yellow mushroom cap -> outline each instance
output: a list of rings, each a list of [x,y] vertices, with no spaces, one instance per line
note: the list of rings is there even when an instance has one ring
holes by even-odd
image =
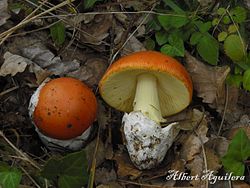
[[[190,104],[192,98],[193,88],[191,79],[189,75],[182,64],[181,64],[175,59],[171,57],[155,51],[143,51],[141,52],[136,52],[130,55],[122,57],[117,61],[111,65],[101,80],[99,84],[100,93],[103,99],[111,106],[121,111],[127,112],[131,112],[133,109],[133,100],[134,100],[137,82],[137,76],[144,73],[149,73],[153,75],[157,78],[158,93],[162,116],[167,116],[172,115],[179,112],[184,109]]]

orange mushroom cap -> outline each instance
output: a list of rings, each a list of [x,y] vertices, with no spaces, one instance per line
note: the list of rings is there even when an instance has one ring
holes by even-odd
[[[104,100],[111,106],[119,110],[127,112],[131,112],[133,109],[133,102],[135,94],[137,80],[137,76],[144,73],[149,73],[153,75],[157,78],[158,86],[158,93],[161,107],[162,115],[165,116],[171,115],[181,111],[189,105],[192,99],[193,87],[191,79],[189,75],[182,64],[181,64],[175,59],[171,57],[155,51],[144,51],[140,52],[136,52],[127,56],[122,57],[117,61],[111,65],[101,80],[99,84],[100,93]]]
[[[32,116],[34,123],[41,133],[49,137],[62,140],[71,139],[75,137],[79,136],[87,129],[91,126],[96,117],[97,109],[97,102],[94,93],[87,86],[77,79],[63,77],[65,78],[58,78],[50,81],[43,86],[40,91],[39,95],[39,99]]]

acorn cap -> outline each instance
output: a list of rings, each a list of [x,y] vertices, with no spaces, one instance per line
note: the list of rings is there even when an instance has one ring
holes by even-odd
[[[155,51],[144,51],[142,52],[136,52],[130,55],[121,58],[117,61],[111,65],[101,80],[99,84],[100,93],[103,99],[111,106],[121,111],[127,112],[131,112],[133,109],[133,103],[135,95],[137,82],[137,76],[144,73],[149,73],[155,76],[157,79],[159,102],[160,102],[162,116],[167,116],[172,115],[179,112],[184,109],[190,104],[192,97],[193,88],[191,79],[189,75],[183,66],[178,61],[171,57]]]

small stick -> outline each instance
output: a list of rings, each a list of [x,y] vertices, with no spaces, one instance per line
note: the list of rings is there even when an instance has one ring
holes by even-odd
[[[15,86],[13,87],[8,89],[0,93],[0,97],[1,97],[7,94],[8,93],[9,93],[19,88],[19,86]]]
[[[36,162],[29,158],[25,153],[20,150],[13,144],[12,143],[4,134],[1,130],[0,133],[0,137],[2,137],[11,147],[12,148],[13,148],[16,153],[20,156],[26,160],[34,167],[39,170],[41,170],[41,169]]]

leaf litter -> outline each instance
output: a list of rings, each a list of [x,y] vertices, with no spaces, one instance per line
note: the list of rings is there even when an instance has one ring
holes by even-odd
[[[205,170],[212,170],[217,173],[221,170],[221,157],[225,156],[230,142],[240,128],[245,129],[249,138],[249,118],[247,114],[250,106],[248,98],[249,94],[235,87],[228,87],[225,82],[227,76],[231,69],[227,66],[213,67],[206,65],[187,52],[185,55],[186,67],[192,78],[197,97],[203,101],[198,103],[205,106],[205,110],[200,110],[194,106],[174,116],[167,118],[168,122],[180,121],[180,134],[164,160],[158,168],[147,171],[141,171],[135,168],[131,162],[123,145],[120,121],[122,114],[105,105],[98,95],[99,103],[99,110],[96,124],[100,125],[98,141],[96,131],[85,149],[89,169],[94,158],[96,159],[95,170],[95,184],[97,188],[116,187],[147,187],[154,186],[158,187],[177,186],[181,185],[186,186],[205,187],[207,181],[193,180],[188,182],[174,181],[166,181],[165,178],[168,174],[168,170],[177,170],[181,172],[186,172],[190,175],[202,175]],[[145,24],[140,25],[145,16],[132,16],[126,13],[105,15],[93,14],[80,14],[70,18],[69,22],[75,24],[78,30],[76,36],[69,35],[73,41],[66,41],[72,45],[57,47],[44,31],[22,36],[15,36],[6,45],[0,53],[0,66],[0,93],[9,88],[18,86],[17,89],[0,96],[0,121],[6,137],[16,144],[19,150],[29,153],[31,158],[43,166],[50,159],[58,155],[46,149],[35,134],[27,114],[27,104],[34,89],[48,77],[53,76],[71,76],[85,82],[95,91],[99,81],[109,65],[111,48],[111,56],[118,52],[122,55],[147,49],[141,39],[146,32]],[[35,178],[25,177],[21,184],[34,186],[34,179],[39,178],[38,171],[18,155],[1,136],[0,150],[2,159],[8,163],[18,164],[18,166],[28,170],[28,174],[34,174]],[[152,1],[144,1],[125,4],[124,8],[132,8],[136,10],[144,10],[152,5]],[[9,17],[6,6],[7,1],[3,1],[4,5],[0,3],[0,25],[6,24]],[[76,177],[72,179],[69,173],[62,171],[60,184],[66,185],[64,181],[78,181]],[[223,135],[217,135],[221,120],[224,116],[225,121],[223,125]],[[65,24],[68,31],[73,32],[74,28],[69,25]],[[120,11],[120,8],[110,6],[109,10]],[[134,34],[134,27],[139,27]],[[242,183],[236,186],[247,186]],[[97,154],[94,156],[97,144]],[[228,104],[225,109],[226,100]]]

